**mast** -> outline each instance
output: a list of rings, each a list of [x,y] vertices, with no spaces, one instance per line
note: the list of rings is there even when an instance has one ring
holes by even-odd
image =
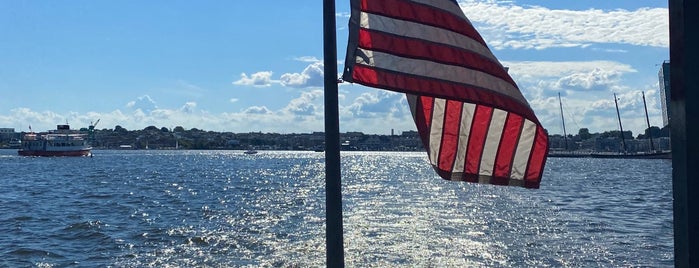
[[[642,95],[645,113],[648,130],[648,134],[650,143],[651,152],[654,152],[655,150],[651,132],[650,127],[649,118],[646,103],[645,95],[643,91],[642,90]]]
[[[616,108],[617,118],[618,116],[619,125],[621,133],[620,134],[622,141],[623,149],[623,153],[626,154],[627,152],[627,148],[625,142],[624,133],[620,117],[617,99],[615,92],[614,95],[614,99]]]
[[[560,111],[562,124],[563,131],[564,137],[565,149],[568,150],[567,137],[566,129],[565,126],[565,122],[562,107],[562,103],[561,99],[560,92],[558,94]]]
[[[340,148],[338,95],[337,62],[335,0],[323,0],[323,31],[324,71],[325,138],[326,148],[325,152],[326,192],[326,267],[344,267],[343,226],[341,184]]]

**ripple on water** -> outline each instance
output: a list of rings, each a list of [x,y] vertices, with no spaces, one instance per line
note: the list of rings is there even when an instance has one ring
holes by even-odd
[[[8,179],[0,180],[0,189],[13,189],[0,194],[0,266],[178,267],[322,267],[325,263],[325,203],[323,154],[311,152],[262,152],[253,156],[244,155],[241,151],[102,151],[93,158],[66,158],[54,159],[7,157],[0,161],[0,167]],[[564,267],[672,266],[672,200],[669,163],[660,161],[604,161],[596,159],[549,159],[540,190],[451,182],[439,179],[428,165],[424,153],[388,153],[342,152],[342,169],[345,259],[349,267]],[[72,167],[69,172],[54,169],[58,165]]]

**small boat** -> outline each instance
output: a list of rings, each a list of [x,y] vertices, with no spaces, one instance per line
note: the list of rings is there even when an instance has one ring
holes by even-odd
[[[87,134],[70,129],[69,125],[57,125],[57,129],[46,132],[35,133],[33,132],[27,133],[22,137],[21,146],[17,153],[21,156],[90,156],[92,147],[88,143]]]
[[[605,152],[593,153],[589,155],[592,158],[611,158],[634,159],[672,159],[672,151],[655,151],[653,152],[647,152],[625,153],[620,153],[608,152],[610,153]]]
[[[8,146],[6,146],[10,149],[19,149],[21,146],[21,141],[18,139],[12,139],[8,144]]]
[[[244,151],[244,154],[253,155],[251,154],[256,154],[259,152],[253,149],[249,149],[249,150]]]

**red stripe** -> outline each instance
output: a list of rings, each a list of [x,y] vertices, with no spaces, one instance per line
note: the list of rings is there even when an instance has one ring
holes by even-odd
[[[485,106],[478,105],[475,111],[470,134],[469,135],[468,147],[467,151],[465,173],[470,174],[478,174],[483,151],[486,138],[493,112],[493,108]],[[475,179],[477,182],[477,176],[466,180],[471,181]]]
[[[548,150],[548,143],[546,134],[542,127],[537,127],[536,135],[529,161],[526,174],[525,179],[527,183],[534,182],[538,183],[541,179],[545,162]]]
[[[525,119],[532,121],[537,127],[524,176],[524,188],[539,188],[548,150],[548,143],[545,131],[525,100],[495,91],[500,89],[484,88],[469,84],[449,81],[428,76],[421,76],[396,72],[394,68],[389,66],[382,69],[365,65],[357,65],[352,54],[348,51],[346,75],[348,80],[372,87],[417,95],[414,118],[425,148],[429,151],[429,141],[434,109],[434,98],[442,98],[448,100],[445,106],[441,142],[437,158],[431,161],[436,163],[436,171],[443,179],[450,179],[458,146],[466,146],[464,170],[464,179],[473,182],[479,182],[480,164],[492,118],[494,109],[501,109],[508,113],[495,157],[493,173],[489,180],[491,184],[509,184],[512,166]],[[516,84],[498,61],[463,48],[459,48],[437,42],[432,43],[428,34],[427,40],[400,36],[401,29],[386,29],[394,34],[380,32],[373,29],[360,29],[356,23],[357,17],[352,18],[350,39],[351,51],[356,51],[357,45],[366,49],[407,58],[426,60],[447,66],[456,66],[472,69],[480,75],[490,75],[499,78],[517,88]],[[447,11],[424,4],[403,0],[384,0],[380,1],[352,0],[351,4],[355,17],[358,13],[357,7],[368,13],[440,28],[464,35],[460,38],[470,38],[487,48],[484,41],[468,20]],[[477,104],[472,118],[462,118],[463,102]],[[468,144],[458,144],[459,131],[470,131]],[[472,120],[472,128],[468,130],[461,130],[461,120]],[[457,4],[446,8],[450,11],[460,12]]]
[[[445,29],[462,34],[471,38],[486,46],[481,36],[469,22],[449,12],[429,6],[424,5],[402,0],[383,0],[381,1],[361,0],[361,10],[370,13],[382,15],[388,17],[424,24]]]
[[[518,114],[537,124],[539,122],[532,110],[527,106],[508,96],[486,89],[466,86],[454,83],[422,77],[412,76],[388,72],[358,64],[354,66],[352,77],[353,81],[367,86],[385,89],[400,92],[430,96],[489,106]]]
[[[425,149],[429,149],[429,137],[431,122],[433,105],[434,103],[434,98],[430,97],[422,96],[417,96],[416,105],[416,112],[414,116],[415,123],[422,142]]]
[[[507,72],[499,63],[491,61],[490,59],[474,52],[449,46],[417,39],[410,39],[403,37],[381,33],[364,29],[360,29],[359,34],[359,42],[358,46],[365,49],[384,52],[409,58],[424,59],[445,64],[460,66],[471,69],[481,71],[499,78],[517,87],[516,83],[512,79]]]
[[[445,115],[442,133],[442,137],[438,161],[438,168],[451,173],[455,161],[456,153],[458,148],[459,130],[461,124],[461,120],[463,103],[457,101],[447,100],[445,106]]]
[[[503,131],[495,163],[493,176],[498,177],[509,178],[513,162],[513,158],[517,147],[517,143],[522,130],[522,126],[524,121],[522,117],[511,113],[509,113]]]

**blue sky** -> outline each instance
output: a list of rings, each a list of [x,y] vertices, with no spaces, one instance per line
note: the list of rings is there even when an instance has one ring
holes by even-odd
[[[56,124],[68,122],[75,127],[83,127],[100,118],[99,128],[114,128],[117,124],[128,129],[142,129],[148,126],[196,128],[213,131],[299,133],[323,130],[322,1],[276,1],[272,3],[248,1],[0,1],[0,127],[10,127],[20,131],[53,129]],[[557,95],[562,94],[568,134],[577,132],[579,128],[589,128],[593,133],[618,129],[612,93],[617,93],[625,130],[632,130],[635,136],[646,128],[641,92],[645,91],[652,125],[662,126],[658,80],[659,64],[669,58],[669,45],[667,1],[644,0],[586,1],[515,1],[459,0],[462,8],[502,63],[507,66],[542,123],[553,134],[562,133]],[[340,130],[382,134],[415,129],[403,95],[350,84],[341,84],[340,89]],[[347,36],[348,0],[336,1],[339,69],[343,67]]]

